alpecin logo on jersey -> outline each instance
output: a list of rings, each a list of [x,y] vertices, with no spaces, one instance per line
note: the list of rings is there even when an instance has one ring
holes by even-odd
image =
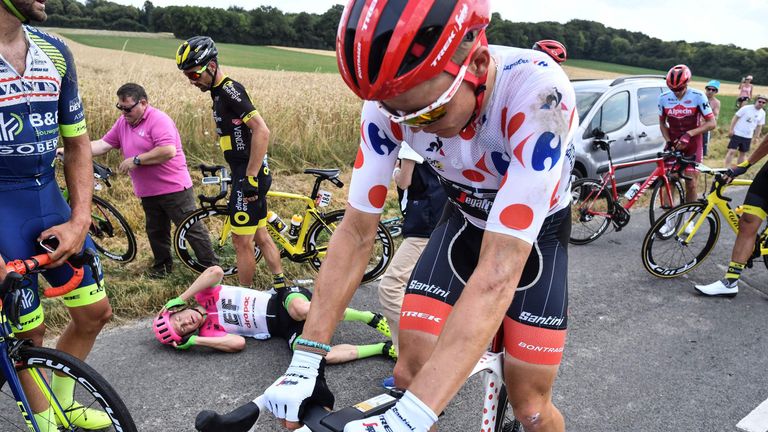
[[[687,107],[682,105],[678,105],[667,110],[667,116],[675,118],[684,118],[689,117],[695,114],[695,110],[694,107]]]

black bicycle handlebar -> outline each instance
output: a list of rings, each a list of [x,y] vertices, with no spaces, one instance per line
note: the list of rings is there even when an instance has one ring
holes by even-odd
[[[206,207],[206,204],[213,206],[220,200],[226,197],[228,190],[228,184],[232,180],[228,178],[229,174],[227,168],[221,165],[209,165],[201,164],[197,166],[201,170],[203,177],[218,177],[222,178],[220,185],[220,192],[214,196],[207,196],[203,194],[199,194],[198,197],[202,207]],[[221,171],[221,175],[219,177],[219,171]]]
[[[314,432],[343,432],[344,428],[347,423],[384,413],[396,403],[400,394],[394,396],[382,394],[354,406],[347,407],[337,411],[330,411],[316,404],[308,404],[300,415],[302,423]],[[216,432],[220,431],[235,432],[247,432],[255,424],[264,408],[264,396],[259,396],[254,400],[246,403],[226,414],[219,414],[213,411],[207,410],[200,412],[195,419],[195,429],[201,432]],[[361,411],[357,406],[371,406],[365,411]]]
[[[111,184],[108,179],[114,172],[108,167],[93,161],[94,178],[95,177],[105,183],[109,187],[111,187]]]
[[[728,197],[721,194],[723,186],[728,185],[724,179],[724,175],[721,173],[715,173],[715,180],[712,187],[718,198],[731,203],[732,199]]]

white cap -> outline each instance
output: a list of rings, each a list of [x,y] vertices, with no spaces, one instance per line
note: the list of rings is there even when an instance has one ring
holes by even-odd
[[[402,142],[398,155],[398,159],[407,159],[412,160],[420,164],[424,162],[424,158],[414,151],[406,142]]]

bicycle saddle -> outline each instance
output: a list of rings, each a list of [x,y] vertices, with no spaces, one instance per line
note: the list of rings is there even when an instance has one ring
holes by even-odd
[[[310,174],[326,179],[337,177],[340,171],[339,169],[319,169],[309,168],[304,170],[304,174]]]

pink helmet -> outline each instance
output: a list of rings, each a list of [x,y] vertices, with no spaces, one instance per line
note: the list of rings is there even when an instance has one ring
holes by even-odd
[[[153,329],[156,339],[164,344],[169,345],[173,342],[181,343],[183,339],[182,335],[177,334],[173,328],[170,321],[170,316],[174,313],[166,310],[159,314],[153,321]]]

